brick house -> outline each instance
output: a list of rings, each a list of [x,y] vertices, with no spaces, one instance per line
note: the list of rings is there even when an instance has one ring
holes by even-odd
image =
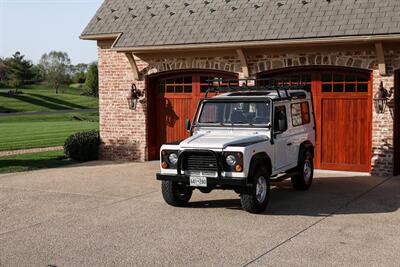
[[[378,92],[381,81],[388,91],[399,92],[400,80],[400,1],[394,0],[285,0],[281,1],[259,0],[156,0],[106,0],[102,5],[81,35],[81,39],[97,41],[98,46],[100,89],[100,125],[102,142],[101,154],[104,159],[133,160],[143,161],[157,159],[161,143],[185,138],[184,119],[192,117],[198,100],[202,97],[209,78],[283,78],[295,83],[300,81],[308,86],[314,96],[317,128],[316,167],[322,169],[369,172],[373,174],[384,175],[400,174],[400,107],[400,95],[392,93],[388,101],[388,107],[382,115],[374,109],[374,95]],[[130,110],[127,99],[132,83],[145,92],[145,97],[140,101],[136,110]]]

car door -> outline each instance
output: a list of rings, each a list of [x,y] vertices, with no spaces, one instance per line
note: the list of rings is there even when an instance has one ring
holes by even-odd
[[[290,142],[290,133],[288,133],[288,125],[287,114],[288,114],[287,110],[286,105],[282,104],[280,105],[276,105],[274,109],[274,127],[273,131],[274,137],[274,160],[275,158],[274,169],[276,171],[285,170],[286,167],[291,164],[289,155],[291,143]]]

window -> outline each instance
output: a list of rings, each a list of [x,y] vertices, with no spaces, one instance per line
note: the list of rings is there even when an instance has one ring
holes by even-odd
[[[299,74],[289,75],[287,74],[274,76],[270,77],[266,75],[261,75],[260,78],[272,79],[270,80],[262,80],[258,81],[258,85],[268,86],[271,85],[300,85],[304,86],[307,91],[311,91],[312,81],[312,77],[310,73],[303,73]]]
[[[183,77],[179,77],[161,80],[160,83],[160,93],[191,93],[192,91],[192,77],[190,76],[185,76]]]
[[[321,78],[322,88],[322,92],[327,93],[338,93],[342,92],[349,93],[357,93],[355,92],[361,93],[368,92],[368,84],[369,78],[365,75],[359,74],[343,73],[325,72],[327,73],[322,73]]]
[[[294,127],[303,125],[308,124],[310,123],[310,119],[309,106],[308,102],[303,102],[301,103],[291,104],[292,123]]]
[[[270,102],[217,102],[212,101],[204,103],[198,122],[201,124],[206,124],[231,125],[267,126],[270,122]]]
[[[274,124],[274,129],[275,133],[281,133],[286,131],[288,127],[287,125],[287,121],[286,110],[285,106],[277,106],[275,107]]]
[[[227,87],[229,83],[229,86],[238,86],[238,82],[232,81],[231,82],[227,82],[226,80],[230,80],[232,78],[225,76],[200,76],[200,89],[201,93],[206,93],[210,86],[210,81],[214,81],[213,84],[213,86],[218,87]],[[219,82],[218,80],[222,81],[224,82]]]

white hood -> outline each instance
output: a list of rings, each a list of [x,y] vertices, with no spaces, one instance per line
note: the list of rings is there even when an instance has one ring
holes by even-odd
[[[199,149],[224,149],[231,145],[235,145],[243,143],[248,143],[266,141],[270,139],[264,134],[254,134],[254,133],[247,135],[231,135],[219,133],[219,134],[204,133],[200,133],[187,139],[180,143],[180,147],[184,149],[188,149],[192,148]]]

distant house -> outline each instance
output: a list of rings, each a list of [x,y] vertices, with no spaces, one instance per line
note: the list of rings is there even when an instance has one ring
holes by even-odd
[[[98,41],[100,84],[100,123],[102,142],[101,154],[104,159],[153,160],[158,158],[159,148],[162,143],[184,139],[187,135],[184,126],[184,120],[193,116],[198,101],[204,94],[208,79],[216,77],[227,78],[279,78],[294,83],[303,82],[312,91],[315,103],[317,130],[316,167],[322,169],[368,172],[381,175],[390,175],[400,172],[400,97],[399,93],[400,45],[400,1],[394,0],[309,0],[305,1],[297,0],[272,1],[264,0],[208,0],[129,1],[123,0],[106,0],[81,35],[81,39]],[[381,81],[387,90],[396,87],[396,94],[391,94],[384,114],[378,114],[374,107],[374,95],[378,92]],[[145,98],[140,101],[136,110],[130,109],[127,99],[133,83],[145,92]]]

